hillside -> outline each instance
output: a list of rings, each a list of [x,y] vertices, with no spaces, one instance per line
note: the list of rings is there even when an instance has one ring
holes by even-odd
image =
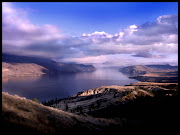
[[[51,103],[51,106],[62,110],[79,114],[80,113],[86,113],[103,109],[103,108],[107,108],[108,106],[115,105],[125,104],[125,103],[136,100],[140,97],[144,97],[152,99],[157,93],[155,92],[160,92],[162,96],[166,95],[171,94],[169,95],[176,93],[178,85],[177,83],[159,83],[140,82],[126,86],[118,86],[114,85],[110,86],[102,86],[94,89],[90,89],[82,92],[80,92],[73,96],[64,100],[56,101],[56,103]],[[167,89],[168,87],[166,86],[171,86],[175,88],[173,90],[169,89]]]
[[[45,74],[51,74],[51,75],[60,73],[79,72],[91,72],[96,70],[94,66],[90,65],[77,64],[73,64],[59,63],[54,61],[50,59],[45,58],[21,56],[6,54],[2,54],[2,77],[17,76],[33,76]]]
[[[73,133],[83,134],[85,133],[89,135],[89,134],[100,133],[104,133],[107,129],[114,128],[114,129],[120,126],[120,123],[110,119],[96,118],[94,118],[90,116],[83,116],[70,113],[50,107],[48,107],[38,103],[36,103],[28,99],[17,96],[17,95],[13,96],[6,93],[2,92],[2,117],[3,127],[1,131],[3,131],[7,134],[11,133],[16,134],[39,134],[43,135],[45,134],[49,135],[54,134],[64,134]]]
[[[152,82],[178,82],[178,66],[171,66],[168,64],[166,65],[140,65],[130,66],[123,68],[119,69],[120,72],[127,74],[133,79],[138,79],[136,80],[147,82],[145,81]]]
[[[104,86],[80,92],[78,94],[68,98],[55,100],[41,104],[33,102],[34,101],[14,95],[15,96],[2,92],[2,116],[3,128],[2,132],[17,134],[39,134],[43,135],[60,134],[79,134],[77,135],[85,134],[89,135],[94,134],[105,135],[114,134],[118,132],[125,133],[129,133],[129,129],[138,129],[139,134],[139,126],[141,131],[160,131],[161,134],[166,129],[170,129],[172,133],[177,131],[177,114],[179,114],[178,110],[178,83],[161,83],[139,82],[126,86]],[[135,134],[135,130],[130,130],[131,131]]]
[[[178,98],[177,94],[178,92],[178,83],[161,83],[140,82],[126,86],[118,86],[114,85],[110,86],[104,86],[80,92],[73,96],[68,98],[52,100],[48,102],[44,102],[43,104],[78,115],[87,114],[94,117],[99,118],[109,118],[117,120],[122,122],[123,128],[121,129],[126,129],[137,128],[141,127],[141,130],[146,129],[157,130],[167,128],[172,129],[176,126],[175,123],[177,117],[178,111],[177,112]],[[171,123],[171,125],[168,124]]]
[[[96,70],[96,68],[92,65],[77,64],[71,64],[65,63],[67,64],[62,63],[58,63],[58,64],[62,69],[63,72],[91,72]]]

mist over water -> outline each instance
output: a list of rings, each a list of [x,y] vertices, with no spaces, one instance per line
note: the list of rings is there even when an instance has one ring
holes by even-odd
[[[2,83],[2,91],[13,95],[16,94],[20,96],[25,97],[29,99],[33,99],[35,96],[41,103],[41,101],[48,100],[56,98],[63,98],[74,95],[81,91],[84,91],[90,89],[96,88],[102,86],[117,85],[121,86],[137,82],[137,80],[133,79],[129,79],[127,75],[125,75],[118,71],[118,69],[98,69],[94,72],[90,72],[72,73],[61,74],[56,76],[50,76],[46,75],[38,77],[19,77],[3,78]]]

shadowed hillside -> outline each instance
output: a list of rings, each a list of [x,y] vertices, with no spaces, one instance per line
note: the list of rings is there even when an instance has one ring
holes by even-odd
[[[143,82],[140,82],[125,86],[118,86],[114,85],[110,86],[102,86],[94,89],[90,89],[85,91],[79,92],[78,94],[68,98],[62,99],[58,99],[43,103],[46,105],[51,106],[58,109],[70,112],[74,114],[87,114],[97,118],[109,118],[121,121],[122,123],[122,129],[138,129],[142,131],[145,129],[146,130],[154,131],[157,130],[162,132],[165,131],[164,128],[172,129],[176,130],[177,125],[176,124],[178,116],[178,83],[159,83]]]

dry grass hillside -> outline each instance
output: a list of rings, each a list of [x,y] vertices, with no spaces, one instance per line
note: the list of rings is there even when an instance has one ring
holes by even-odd
[[[7,93],[2,92],[2,112],[3,132],[17,134],[40,134],[44,135],[59,134],[65,135],[68,134],[89,135],[96,134],[100,135],[120,133],[126,133],[131,131],[135,134],[135,130],[130,130],[128,129],[138,129],[143,132],[144,128],[146,132],[159,130],[161,134],[166,129],[173,131],[171,132],[177,131],[177,123],[176,125],[178,110],[178,83],[161,83],[140,82],[126,86],[104,86],[81,92],[69,98],[59,100],[52,102],[46,103],[46,105],[50,105],[51,107],[40,104],[28,99],[20,97],[16,95],[12,96]]]
[[[73,133],[84,134],[82,133],[91,134],[97,133],[101,134],[106,133],[105,130],[106,132],[110,128],[120,127],[121,123],[110,119],[96,118],[86,115],[87,116],[78,115],[70,113],[50,107],[48,107],[38,103],[36,103],[28,99],[17,96],[13,96],[6,93],[2,92],[2,113],[3,131],[4,131],[8,134],[9,132],[20,134],[24,134],[28,133],[35,134],[64,134]]]
[[[37,76],[45,74],[46,73],[42,71],[46,71],[47,73],[47,69],[39,65],[32,63],[12,63],[14,64],[10,63],[2,62],[2,77],[18,76]]]

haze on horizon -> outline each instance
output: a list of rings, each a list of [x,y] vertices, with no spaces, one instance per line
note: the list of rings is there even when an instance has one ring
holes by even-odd
[[[142,64],[163,64],[178,65],[178,2],[122,2],[114,3],[106,2],[98,3],[88,2],[83,3],[75,2],[77,3],[65,2],[61,3],[49,2],[2,2],[2,52],[5,53],[28,56],[34,56],[47,57],[60,62],[71,62],[85,64],[92,64],[96,67],[122,66]]]

